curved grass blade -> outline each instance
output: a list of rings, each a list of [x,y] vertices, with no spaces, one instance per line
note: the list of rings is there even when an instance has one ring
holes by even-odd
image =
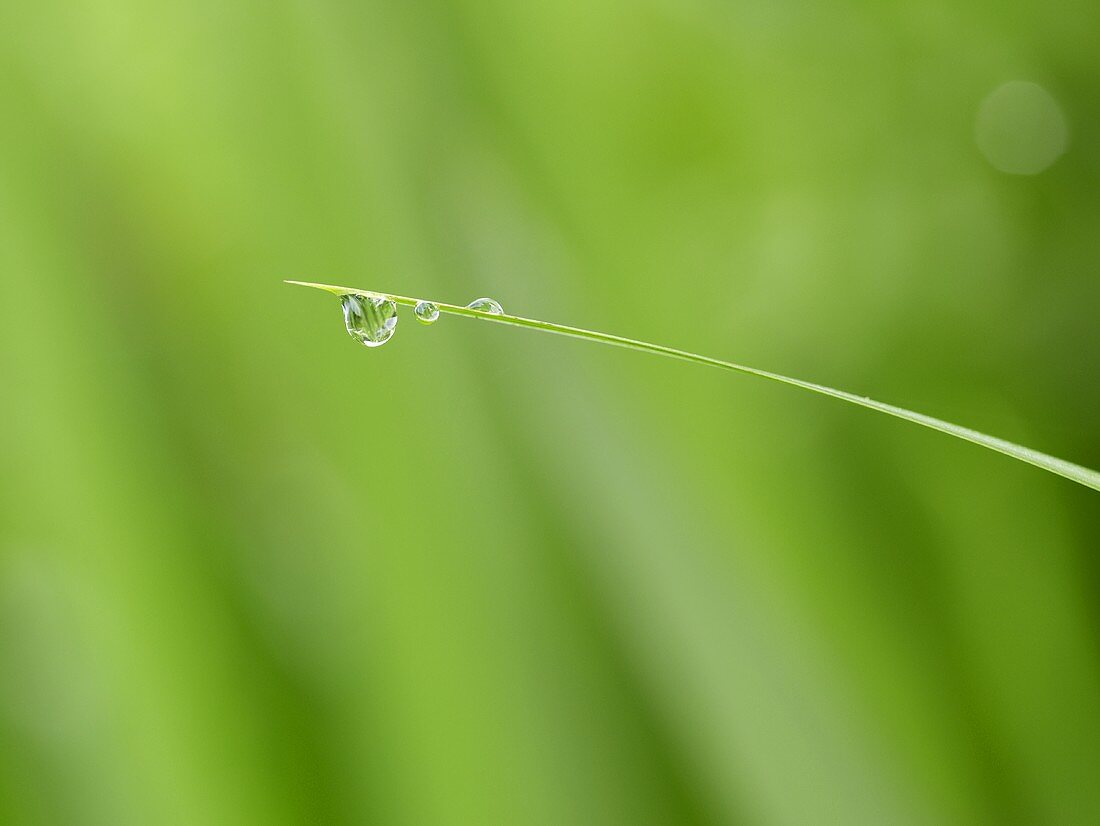
[[[528,328],[639,351],[755,376],[832,397],[921,425],[1007,455],[1069,479],[1100,492],[1100,473],[1080,465],[989,435],[926,415],[826,386],[751,367],[664,346],[595,331],[581,329],[544,321],[503,314],[497,315],[480,312],[461,306],[434,302],[441,313],[464,316],[490,322]],[[414,306],[420,299],[338,286],[298,281],[287,281],[286,283],[320,289],[336,295],[353,294],[390,299],[399,305]]]

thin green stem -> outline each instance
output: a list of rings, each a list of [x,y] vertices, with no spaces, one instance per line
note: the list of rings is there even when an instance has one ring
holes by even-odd
[[[919,413],[833,388],[767,371],[664,346],[600,332],[505,314],[490,314],[455,305],[433,302],[441,312],[496,323],[528,328],[639,351],[755,376],[832,397],[921,425],[988,448],[1062,476],[1090,488],[1100,491],[1100,473],[1090,469],[1011,442]],[[353,294],[390,299],[400,305],[415,306],[420,299],[345,287],[289,280],[287,283],[324,290],[336,295]]]

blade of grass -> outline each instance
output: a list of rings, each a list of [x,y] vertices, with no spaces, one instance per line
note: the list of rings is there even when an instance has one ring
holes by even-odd
[[[956,437],[1007,455],[1069,479],[1100,492],[1100,472],[1023,446],[936,418],[837,389],[771,372],[665,346],[589,330],[506,314],[495,315],[472,310],[467,307],[434,302],[441,313],[468,317],[490,322],[528,328],[639,351],[759,377],[835,398],[918,424]],[[414,306],[421,300],[392,294],[302,281],[289,281],[285,283],[323,290],[336,295],[353,294],[390,299],[399,305]]]

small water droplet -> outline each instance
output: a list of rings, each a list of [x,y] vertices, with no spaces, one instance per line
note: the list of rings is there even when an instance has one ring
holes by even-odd
[[[504,312],[502,306],[496,301],[490,298],[483,297],[470,302],[466,308],[479,312],[495,315],[502,315]]]
[[[419,322],[426,324],[433,324],[439,317],[440,313],[436,304],[426,301],[419,301],[414,308],[414,313]]]
[[[368,347],[380,346],[390,339],[394,333],[398,319],[396,306],[393,301],[382,297],[376,297],[353,294],[345,294],[340,297],[346,327],[350,335]]]

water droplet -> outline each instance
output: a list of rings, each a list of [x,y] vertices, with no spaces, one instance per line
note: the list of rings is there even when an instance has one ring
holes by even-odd
[[[439,318],[440,313],[436,304],[426,301],[419,301],[414,308],[414,314],[419,321],[425,324],[431,324]]]
[[[470,302],[466,308],[479,312],[495,315],[502,315],[504,312],[500,304],[496,301],[490,298],[483,297]]]
[[[344,315],[346,327],[350,335],[368,347],[376,347],[382,345],[392,337],[398,320],[396,306],[393,301],[380,296],[376,297],[353,294],[344,294],[340,299]]]

